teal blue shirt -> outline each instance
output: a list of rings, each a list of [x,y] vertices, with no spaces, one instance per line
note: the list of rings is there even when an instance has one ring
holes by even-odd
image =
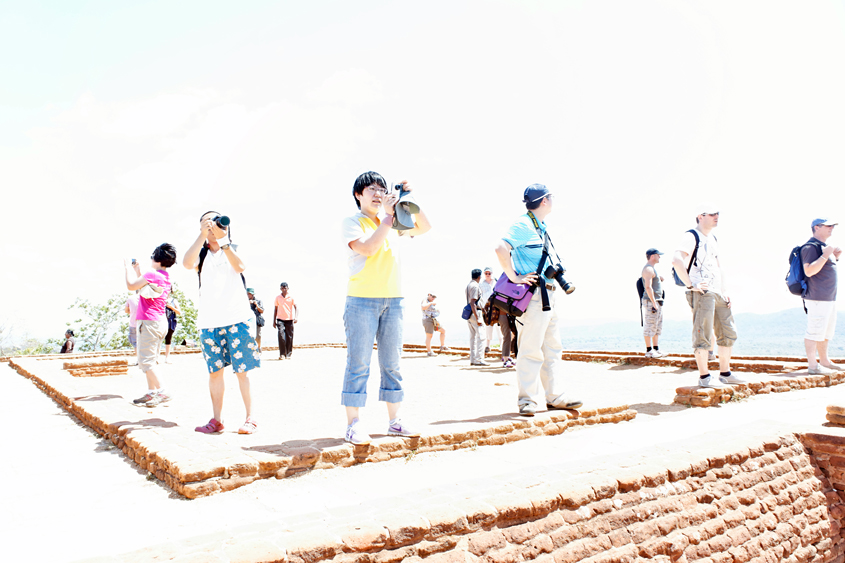
[[[511,256],[515,272],[521,276],[531,273],[535,273],[542,255],[543,245],[543,239],[535,228],[530,216],[526,213],[518,218],[511,226],[503,238],[512,248]],[[545,235],[547,229],[545,222],[538,221],[541,233]],[[550,265],[548,258],[544,265],[544,269]],[[544,277],[549,284],[554,281]]]

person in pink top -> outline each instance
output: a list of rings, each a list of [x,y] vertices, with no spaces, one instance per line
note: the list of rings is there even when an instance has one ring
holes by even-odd
[[[153,271],[141,274],[139,265],[133,260],[131,267],[134,271],[134,277],[129,264],[125,263],[126,285],[129,290],[140,290],[140,297],[136,311],[137,349],[138,365],[145,374],[148,388],[146,395],[132,401],[135,405],[143,407],[153,407],[170,400],[154,370],[154,366],[163,340],[168,329],[168,325],[165,314],[167,299],[171,289],[171,283],[167,269],[176,262],[176,250],[174,246],[164,242],[155,249],[151,257]]]
[[[281,295],[277,296],[275,300],[274,322],[278,332],[278,337],[280,360],[285,359],[291,359],[293,345],[294,325],[297,321],[298,314],[298,310],[293,297],[288,295],[289,287],[288,282],[282,282],[280,286]]]

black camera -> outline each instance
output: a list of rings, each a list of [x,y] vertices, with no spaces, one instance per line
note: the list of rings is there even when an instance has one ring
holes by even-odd
[[[230,217],[223,215],[217,215],[211,219],[219,228],[225,230],[229,226],[230,222]]]
[[[565,280],[563,276],[566,270],[560,263],[548,266],[544,273],[545,277],[551,279],[555,279],[560,286],[567,295],[572,293],[575,289],[575,286]]]

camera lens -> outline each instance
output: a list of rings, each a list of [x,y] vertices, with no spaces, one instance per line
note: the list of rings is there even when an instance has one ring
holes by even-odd
[[[224,229],[229,226],[230,222],[230,218],[227,216],[218,216],[215,220],[215,222],[219,228]]]

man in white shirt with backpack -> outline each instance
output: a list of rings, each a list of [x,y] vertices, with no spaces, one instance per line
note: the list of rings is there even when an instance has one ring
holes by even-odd
[[[693,311],[693,345],[696,363],[699,370],[699,387],[721,388],[729,384],[746,383],[730,373],[730,359],[733,345],[738,338],[731,310],[731,301],[726,291],[720,264],[718,242],[712,232],[718,225],[719,211],[715,205],[703,204],[697,209],[696,228],[686,232],[673,258],[674,271],[687,290],[687,299]],[[717,339],[720,375],[718,381],[709,374],[708,355],[711,346],[711,335],[714,331]]]

